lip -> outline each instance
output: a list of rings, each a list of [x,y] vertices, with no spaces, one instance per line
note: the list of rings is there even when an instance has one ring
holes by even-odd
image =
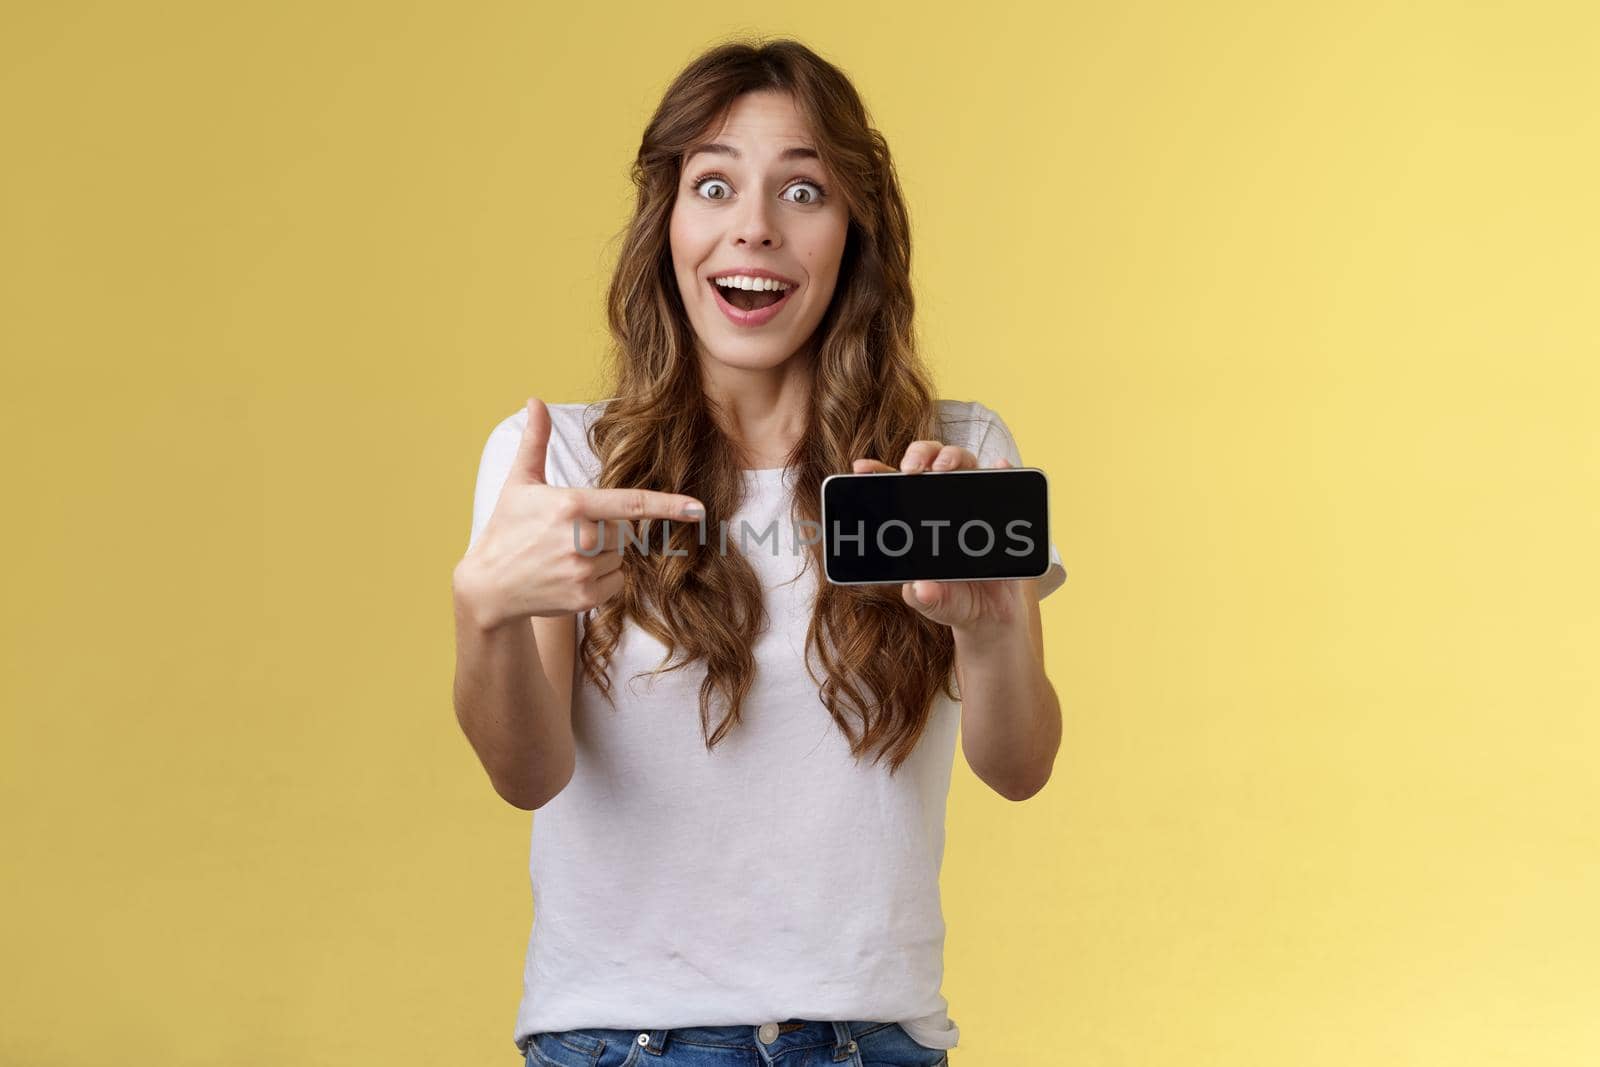
[[[716,285],[714,280],[708,277],[707,284],[712,289],[716,304],[726,317],[735,325],[752,328],[764,325],[776,317],[787,305],[790,299],[799,288],[796,284],[783,292],[781,299],[768,307],[750,311],[745,311],[729,303],[723,295],[720,287]],[[752,272],[758,277],[769,277],[787,281],[780,276],[765,272]],[[753,274],[749,271],[741,270],[722,273]],[[712,277],[720,277],[721,273]]]

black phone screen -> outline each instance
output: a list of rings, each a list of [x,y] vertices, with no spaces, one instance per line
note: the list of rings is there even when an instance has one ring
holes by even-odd
[[[1049,566],[1047,477],[1037,468],[990,468],[945,472],[840,474],[823,479],[821,507],[826,578],[836,584],[898,583],[916,580],[971,580],[1043,577]]]

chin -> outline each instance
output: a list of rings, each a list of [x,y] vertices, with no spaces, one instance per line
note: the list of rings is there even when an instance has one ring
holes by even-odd
[[[752,339],[744,343],[720,341],[714,345],[702,345],[709,359],[722,365],[743,370],[764,370],[780,366],[790,358],[798,347],[796,343]]]

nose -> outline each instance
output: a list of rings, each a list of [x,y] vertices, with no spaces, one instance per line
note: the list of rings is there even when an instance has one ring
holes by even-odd
[[[778,247],[781,239],[774,225],[770,205],[760,198],[751,197],[735,220],[731,235],[736,244],[753,245],[768,248]]]

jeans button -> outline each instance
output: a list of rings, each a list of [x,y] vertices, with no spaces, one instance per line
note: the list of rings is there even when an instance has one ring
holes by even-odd
[[[761,1025],[758,1031],[758,1037],[764,1043],[769,1044],[776,1040],[779,1034],[777,1023],[769,1022]]]

